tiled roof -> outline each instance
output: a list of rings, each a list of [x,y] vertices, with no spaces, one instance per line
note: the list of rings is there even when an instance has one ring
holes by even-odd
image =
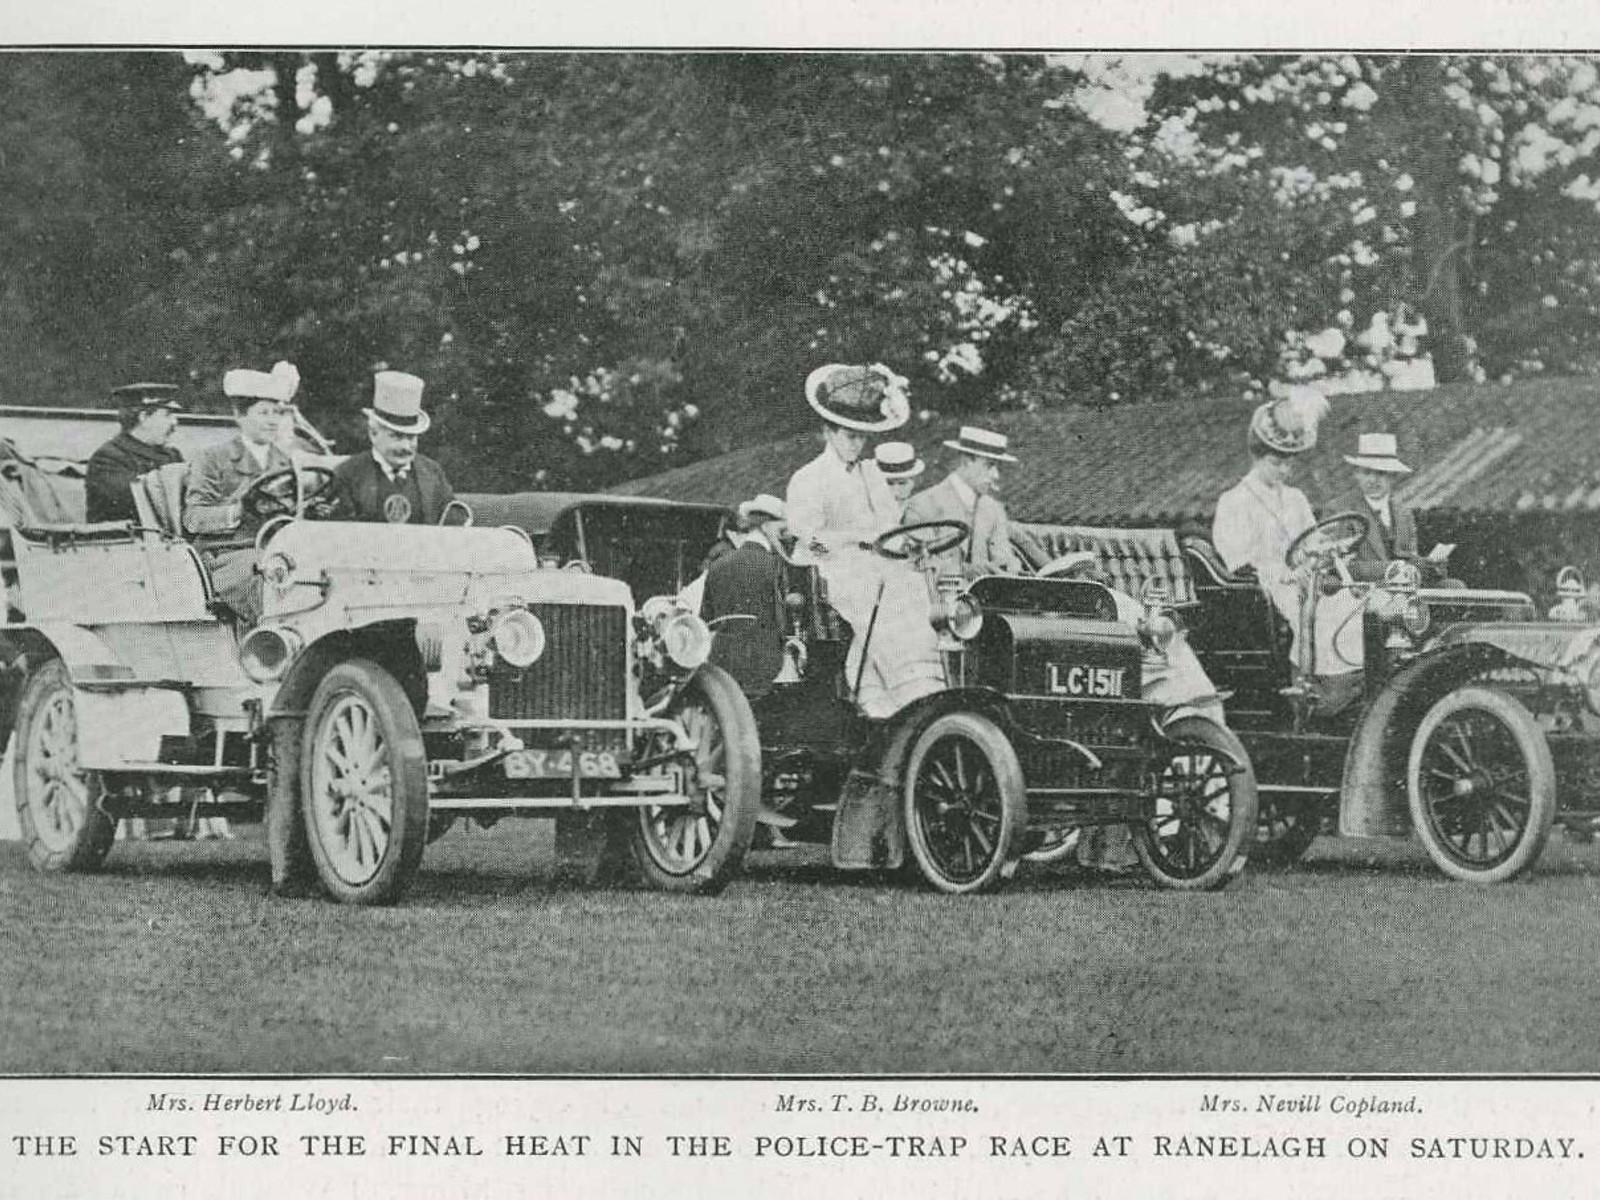
[[[1600,379],[1563,377],[1502,385],[1454,385],[1430,391],[1334,396],[1316,448],[1298,464],[1294,481],[1319,509],[1355,486],[1349,467],[1342,460],[1363,430],[1395,432],[1403,459],[1416,470],[1396,492],[1419,509],[1471,513],[1600,510]],[[980,422],[1007,435],[1022,461],[1002,478],[1003,495],[1012,517],[1025,521],[1125,525],[1169,525],[1209,518],[1217,497],[1248,469],[1245,432],[1253,404],[1243,400],[1199,400],[1098,409],[1072,408],[1044,412],[992,414]],[[732,505],[761,491],[781,494],[791,473],[819,451],[818,435],[806,435],[752,447],[621,485],[617,492]],[[940,477],[954,455],[940,445],[957,430],[956,420],[939,420],[895,434],[914,443],[930,464],[929,482]]]

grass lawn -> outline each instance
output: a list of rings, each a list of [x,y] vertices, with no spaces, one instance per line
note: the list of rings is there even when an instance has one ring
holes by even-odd
[[[1531,879],[1483,890],[1445,881],[1414,845],[1321,840],[1307,863],[1287,872],[1249,871],[1220,895],[1163,893],[1140,877],[1102,881],[1066,868],[1025,872],[997,895],[959,900],[833,872],[815,851],[760,854],[721,898],[687,899],[640,891],[579,889],[556,881],[543,822],[507,821],[490,832],[457,828],[428,850],[422,873],[399,907],[361,910],[317,901],[267,901],[265,853],[252,827],[233,843],[118,843],[99,876],[36,875],[17,842],[0,845],[0,1072],[550,1073],[1600,1071],[1600,1042],[1586,1034],[1600,953],[1600,846],[1570,846],[1557,834]]]

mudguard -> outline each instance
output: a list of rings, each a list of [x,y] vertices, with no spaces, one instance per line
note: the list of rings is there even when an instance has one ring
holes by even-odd
[[[1411,831],[1405,777],[1412,738],[1425,713],[1442,695],[1485,671],[1501,666],[1554,666],[1545,660],[1555,640],[1517,634],[1519,629],[1497,624],[1451,629],[1449,639],[1441,639],[1438,648],[1397,670],[1367,707],[1347,748],[1340,795],[1339,834],[1345,837],[1405,837]],[[1568,629],[1562,642],[1571,641],[1574,632]]]

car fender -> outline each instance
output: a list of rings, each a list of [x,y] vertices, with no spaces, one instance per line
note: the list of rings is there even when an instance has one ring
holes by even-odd
[[[1340,795],[1339,834],[1346,837],[1404,837],[1411,829],[1405,781],[1408,757],[1413,736],[1427,710],[1445,693],[1490,669],[1502,666],[1539,665],[1510,652],[1497,639],[1455,639],[1445,648],[1417,658],[1396,671],[1367,706],[1346,751]]]

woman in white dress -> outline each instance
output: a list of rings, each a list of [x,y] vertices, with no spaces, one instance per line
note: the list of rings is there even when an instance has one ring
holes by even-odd
[[[868,717],[887,717],[914,700],[946,686],[925,579],[907,563],[888,560],[870,551],[875,538],[900,524],[900,506],[877,464],[864,454],[869,435],[898,429],[910,418],[905,380],[879,364],[868,367],[830,364],[813,371],[806,381],[806,400],[823,421],[823,452],[792,475],[786,495],[787,524],[795,539],[795,562],[816,565],[828,589],[829,601],[854,632],[845,667],[852,687],[860,680],[857,702]]]

